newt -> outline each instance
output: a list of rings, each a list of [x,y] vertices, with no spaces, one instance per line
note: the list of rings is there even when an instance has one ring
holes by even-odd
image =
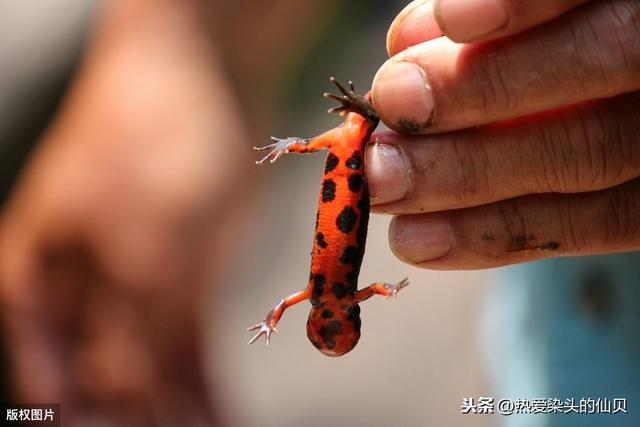
[[[257,164],[273,163],[286,153],[311,153],[324,149],[328,149],[320,191],[309,279],[307,287],[279,301],[268,313],[262,322],[247,329],[258,331],[249,344],[264,336],[268,346],[272,332],[277,332],[276,326],[286,308],[308,299],[312,306],[306,326],[308,338],[319,351],[328,356],[340,356],[350,351],[356,346],[361,334],[360,303],[377,294],[385,297],[394,296],[409,283],[407,278],[395,284],[377,282],[358,291],[358,278],[364,255],[370,209],[370,200],[365,171],[365,151],[373,131],[379,123],[379,117],[371,101],[370,92],[364,96],[358,94],[350,81],[348,90],[336,80],[331,79],[342,95],[325,93],[324,97],[336,100],[341,105],[329,109],[329,113],[338,113],[345,118],[341,125],[312,138],[289,137],[285,138],[272,137],[273,143],[263,147],[253,147],[256,151],[269,151]]]

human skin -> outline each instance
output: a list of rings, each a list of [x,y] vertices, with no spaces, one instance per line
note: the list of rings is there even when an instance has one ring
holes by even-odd
[[[373,81],[373,101],[384,123],[397,132],[378,132],[368,153],[373,210],[394,215],[389,231],[390,247],[402,261],[429,269],[479,269],[556,256],[573,256],[639,250],[640,242],[640,92],[640,3],[631,0],[582,2],[575,0],[528,2],[512,0],[423,0],[410,3],[396,18],[388,31],[387,48],[391,58],[380,68]]]
[[[232,44],[244,26],[233,26],[231,16],[260,22],[261,9],[247,4],[196,0],[115,0],[103,3],[82,64],[52,122],[28,162],[0,218],[0,316],[8,356],[11,396],[17,402],[60,402],[67,425],[155,425],[160,421],[172,425],[212,425],[215,418],[207,388],[203,356],[216,356],[202,350],[200,318],[205,286],[223,281],[222,267],[234,256],[233,222],[246,188],[247,170],[252,163],[246,118],[242,116],[236,90],[222,70],[230,70],[256,83],[259,73],[274,75],[278,63],[250,53],[261,45],[286,48],[287,32],[265,30],[262,37],[235,57]],[[313,11],[311,0],[287,8],[284,1],[273,2],[279,15],[303,16]],[[252,117],[254,123],[267,119]]]
[[[163,2],[106,2],[84,61],[60,109],[29,162],[0,220],[0,297],[13,398],[20,402],[59,402],[70,424],[109,422],[120,425],[148,425],[155,416],[182,416],[187,426],[212,420],[202,369],[198,315],[203,286],[213,273],[210,254],[216,250],[215,226],[225,220],[221,206],[233,207],[234,201],[224,182],[243,179],[243,159],[226,140],[241,144],[247,139],[234,100],[220,73],[217,58],[195,8]]]

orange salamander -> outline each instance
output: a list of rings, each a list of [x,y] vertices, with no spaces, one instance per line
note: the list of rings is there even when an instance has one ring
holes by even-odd
[[[309,300],[312,306],[307,323],[307,335],[314,346],[326,356],[340,356],[352,350],[359,340],[361,325],[359,303],[377,294],[387,297],[394,295],[409,283],[406,278],[397,284],[375,283],[359,291],[356,287],[364,254],[370,205],[369,195],[365,172],[364,154],[371,135],[380,120],[370,100],[370,94],[363,96],[357,94],[351,81],[348,90],[335,80],[330,78],[343,95],[324,93],[325,97],[338,101],[341,105],[328,111],[340,113],[344,118],[344,124],[310,139],[291,137],[281,139],[272,137],[274,143],[260,148],[254,147],[257,151],[269,150],[268,154],[256,164],[261,164],[268,160],[272,163],[285,153],[308,153],[328,148],[320,194],[309,281],[306,288],[279,301],[260,323],[247,330],[259,330],[249,343],[250,345],[264,334],[267,343],[285,309],[304,300]]]

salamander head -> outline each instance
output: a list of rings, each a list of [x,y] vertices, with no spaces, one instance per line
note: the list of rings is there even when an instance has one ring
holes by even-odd
[[[308,337],[315,347],[324,354],[328,356],[340,356],[347,353],[354,348],[360,337],[360,328],[361,324],[360,315],[360,307],[356,304],[347,311],[315,307],[310,312],[307,324],[307,333]]]

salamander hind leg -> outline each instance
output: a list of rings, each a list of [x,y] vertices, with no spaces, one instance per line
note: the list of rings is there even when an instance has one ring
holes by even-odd
[[[255,163],[260,165],[267,161],[273,163],[279,159],[282,155],[289,153],[313,153],[326,148],[330,148],[335,143],[341,139],[341,128],[335,128],[327,131],[322,134],[312,138],[306,138],[293,137],[281,138],[271,137],[274,143],[261,147],[253,147],[257,151],[269,151],[265,157]]]
[[[265,336],[266,345],[269,345],[271,334],[277,331],[276,326],[284,312],[287,308],[300,302],[310,298],[310,289],[305,289],[291,295],[286,298],[279,301],[269,312],[265,317],[263,321],[246,329],[249,331],[259,330],[256,334],[247,344],[251,344],[262,336]]]
[[[271,334],[278,331],[275,326],[270,320],[266,319],[260,323],[246,329],[250,331],[258,330],[258,332],[248,343],[250,346],[254,342],[261,336],[265,335],[265,341],[267,346],[269,345]]]
[[[305,146],[309,144],[310,140],[296,137],[289,137],[283,138],[271,137],[271,140],[275,141],[274,143],[261,147],[252,147],[257,151],[270,151],[260,160],[256,161],[256,164],[260,165],[267,161],[273,163],[279,159],[284,154],[292,152],[302,152]]]
[[[397,293],[404,288],[410,284],[408,278],[404,278],[404,279],[397,283],[393,284],[378,282],[358,291],[355,295],[355,299],[357,303],[361,302],[369,298],[375,294],[381,295],[385,298],[392,297],[390,296],[397,297]]]

